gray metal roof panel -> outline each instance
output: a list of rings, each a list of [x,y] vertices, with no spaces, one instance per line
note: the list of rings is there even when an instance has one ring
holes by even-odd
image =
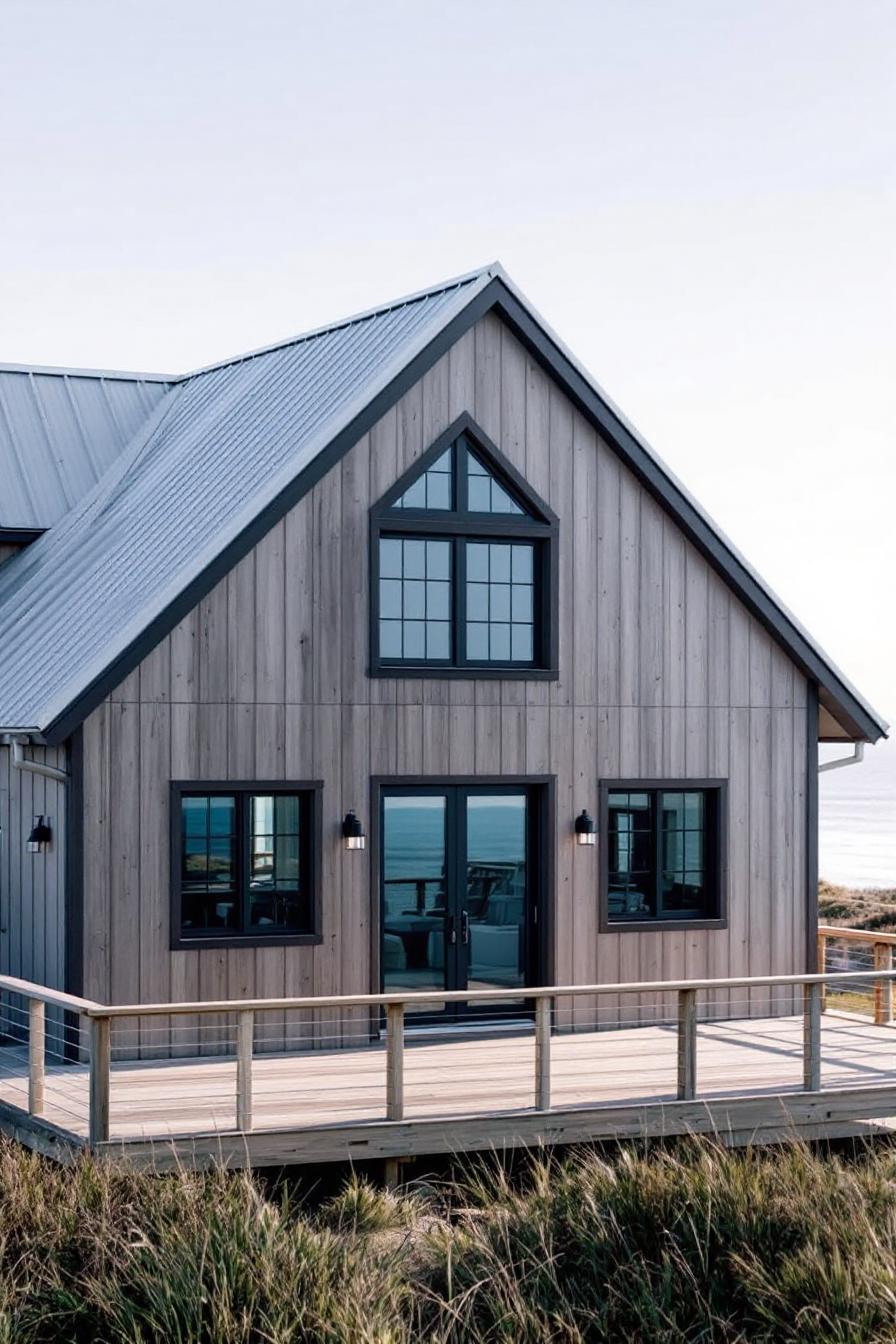
[[[0,528],[47,528],[57,523],[100,478],[167,391],[166,383],[158,381],[6,367],[0,369]]]
[[[213,368],[175,386],[160,405],[150,433],[139,434],[122,457],[68,518],[5,565],[0,577],[0,726],[44,728],[102,671],[329,442],[414,357],[490,277],[479,273],[454,285],[259,355]]]

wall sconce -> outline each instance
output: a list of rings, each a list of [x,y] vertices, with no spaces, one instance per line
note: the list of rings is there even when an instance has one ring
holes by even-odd
[[[52,831],[50,826],[43,815],[33,817],[33,826],[27,841],[27,851],[33,853],[41,852],[52,840]]]
[[[342,832],[346,850],[363,850],[366,845],[366,838],[363,826],[352,809],[345,816],[342,826]]]
[[[584,808],[575,821],[574,827],[577,845],[595,846],[596,841],[596,827],[594,821]]]

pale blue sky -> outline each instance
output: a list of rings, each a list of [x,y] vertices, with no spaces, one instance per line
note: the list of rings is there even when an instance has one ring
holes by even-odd
[[[178,371],[265,343],[500,257],[533,302],[881,712],[896,718],[892,408],[896,214],[896,5],[875,0],[596,0],[476,0],[307,3],[303,0],[0,0],[0,360]]]

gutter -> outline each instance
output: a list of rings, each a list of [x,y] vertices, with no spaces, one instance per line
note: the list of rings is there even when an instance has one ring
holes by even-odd
[[[860,741],[853,744],[853,753],[849,756],[828,761],[818,764],[818,772],[820,773],[841,768],[863,762],[865,745],[864,741]]]
[[[23,735],[8,735],[1,740],[12,749],[12,766],[16,769],[36,774],[63,783],[68,783],[69,775],[64,771],[55,767],[34,761],[24,755],[24,748],[30,739]]]

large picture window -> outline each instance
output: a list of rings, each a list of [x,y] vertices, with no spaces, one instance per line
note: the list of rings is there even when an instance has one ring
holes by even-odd
[[[384,675],[413,671],[417,675],[556,676],[555,609],[557,519],[466,415],[442,436],[371,512],[371,672]]]
[[[172,849],[172,941],[174,946],[217,945],[223,940],[246,945],[317,940],[317,884],[318,828],[317,785],[227,783],[209,784],[173,784],[172,789],[171,845]]]
[[[601,784],[601,913],[603,926],[646,926],[721,922],[724,917],[725,839],[725,786],[719,781],[621,781]]]

